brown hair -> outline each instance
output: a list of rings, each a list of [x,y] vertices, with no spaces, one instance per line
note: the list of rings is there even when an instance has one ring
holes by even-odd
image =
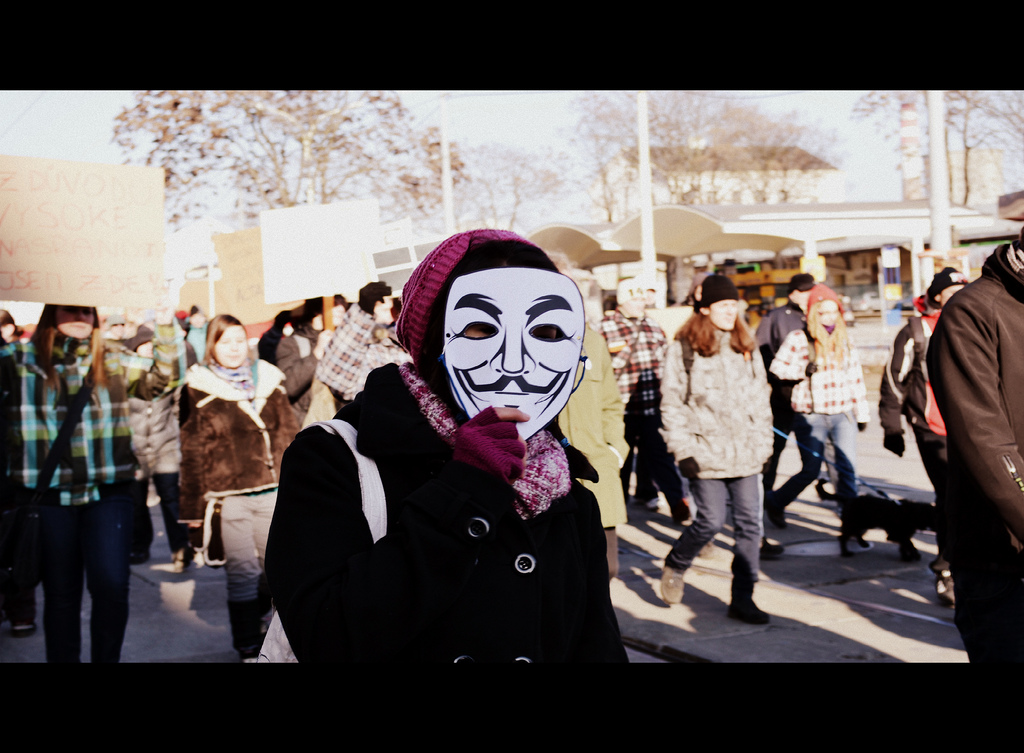
[[[703,357],[709,357],[715,355],[719,349],[719,330],[711,321],[710,317],[702,313],[699,308],[695,308],[694,312],[678,331],[675,339],[688,342],[693,350]],[[755,340],[741,314],[738,313],[735,324],[731,334],[730,343],[732,349],[736,352],[748,356],[757,348]]]
[[[44,373],[46,384],[56,390],[59,385],[53,363],[53,351],[55,345],[62,344],[66,337],[58,331],[56,321],[56,312],[59,306],[55,304],[45,304],[35,329],[30,339],[36,350],[36,362]],[[99,326],[99,316],[95,307],[90,307],[93,315],[93,328],[90,340],[91,361],[92,367],[90,371],[92,384],[101,387],[107,387],[107,375],[105,367],[106,349],[102,332]]]
[[[209,365],[211,362],[216,363],[214,355],[214,350],[215,346],[226,330],[234,326],[245,326],[235,317],[228,314],[222,314],[216,316],[209,322],[207,330],[207,336],[204,357],[202,361],[203,365]]]

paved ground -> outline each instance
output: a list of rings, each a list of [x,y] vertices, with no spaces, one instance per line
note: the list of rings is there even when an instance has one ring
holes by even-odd
[[[911,564],[900,561],[896,545],[885,541],[881,530],[868,533],[873,548],[849,558],[840,557],[836,537],[839,522],[832,503],[820,501],[810,489],[788,508],[790,526],[781,532],[766,523],[767,535],[785,544],[788,551],[779,560],[762,562],[762,576],[754,596],[759,606],[773,616],[768,626],[750,626],[727,618],[731,555],[728,531],[719,534],[711,556],[699,558],[688,574],[684,604],[668,607],[658,597],[658,582],[664,558],[681,531],[666,515],[631,505],[629,523],[621,527],[620,578],[611,583],[612,595],[633,663],[677,661],[745,663],[770,662],[873,663],[914,662],[966,662],[966,655],[952,621],[953,611],[936,603],[932,578],[926,564],[935,554],[934,533],[922,532],[914,538],[923,560]],[[122,657],[125,662],[233,663],[238,661],[230,643],[223,570],[195,566],[182,574],[173,574],[158,509],[151,508],[157,536],[149,563],[132,567],[131,614]],[[929,485],[912,440],[902,459],[883,450],[877,416],[867,431],[858,436],[858,474],[867,482],[903,498],[932,501]],[[869,390],[876,391],[887,343],[895,336],[895,328],[883,329],[877,319],[859,322],[853,331],[868,365]],[[29,638],[11,639],[6,622],[0,630],[0,663],[45,661],[42,631]],[[798,469],[798,455],[792,440],[782,459],[779,482]],[[88,646],[89,597],[85,597],[83,615],[83,646]]]

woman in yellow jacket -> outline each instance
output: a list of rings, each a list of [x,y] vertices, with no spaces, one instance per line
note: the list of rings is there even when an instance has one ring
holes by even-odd
[[[584,453],[599,475],[599,482],[581,480],[582,484],[596,495],[600,511],[601,522],[606,534],[609,579],[616,577],[618,570],[618,552],[616,526],[626,522],[627,514],[619,473],[630,448],[624,438],[623,407],[605,339],[588,327],[585,332],[583,354],[588,358],[581,366],[582,376],[578,375],[579,385],[559,417],[559,425],[569,443]]]

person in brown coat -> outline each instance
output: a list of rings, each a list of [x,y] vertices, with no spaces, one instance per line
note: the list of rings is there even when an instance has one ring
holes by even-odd
[[[300,428],[283,385],[284,373],[266,361],[251,361],[245,330],[240,321],[229,315],[219,315],[210,322],[203,364],[190,369],[181,405],[181,520],[190,527],[194,545],[209,566],[225,566],[227,574],[228,606],[234,646],[244,661],[256,662],[261,642],[260,618],[271,608],[263,564],[268,532],[276,503],[283,452]]]

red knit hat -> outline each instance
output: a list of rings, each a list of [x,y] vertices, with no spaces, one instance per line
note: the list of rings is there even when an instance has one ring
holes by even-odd
[[[811,289],[807,304],[807,311],[810,312],[813,306],[817,303],[823,300],[831,300],[836,302],[840,313],[843,313],[843,306],[837,294],[830,288],[822,283],[817,283]]]
[[[533,246],[537,245],[510,231],[491,229],[478,229],[457,234],[443,241],[420,262],[402,289],[402,306],[395,330],[397,339],[412,357],[417,369],[421,368],[420,359],[426,328],[438,294],[454,268],[463,258],[472,245],[477,245],[489,241],[518,241]]]

